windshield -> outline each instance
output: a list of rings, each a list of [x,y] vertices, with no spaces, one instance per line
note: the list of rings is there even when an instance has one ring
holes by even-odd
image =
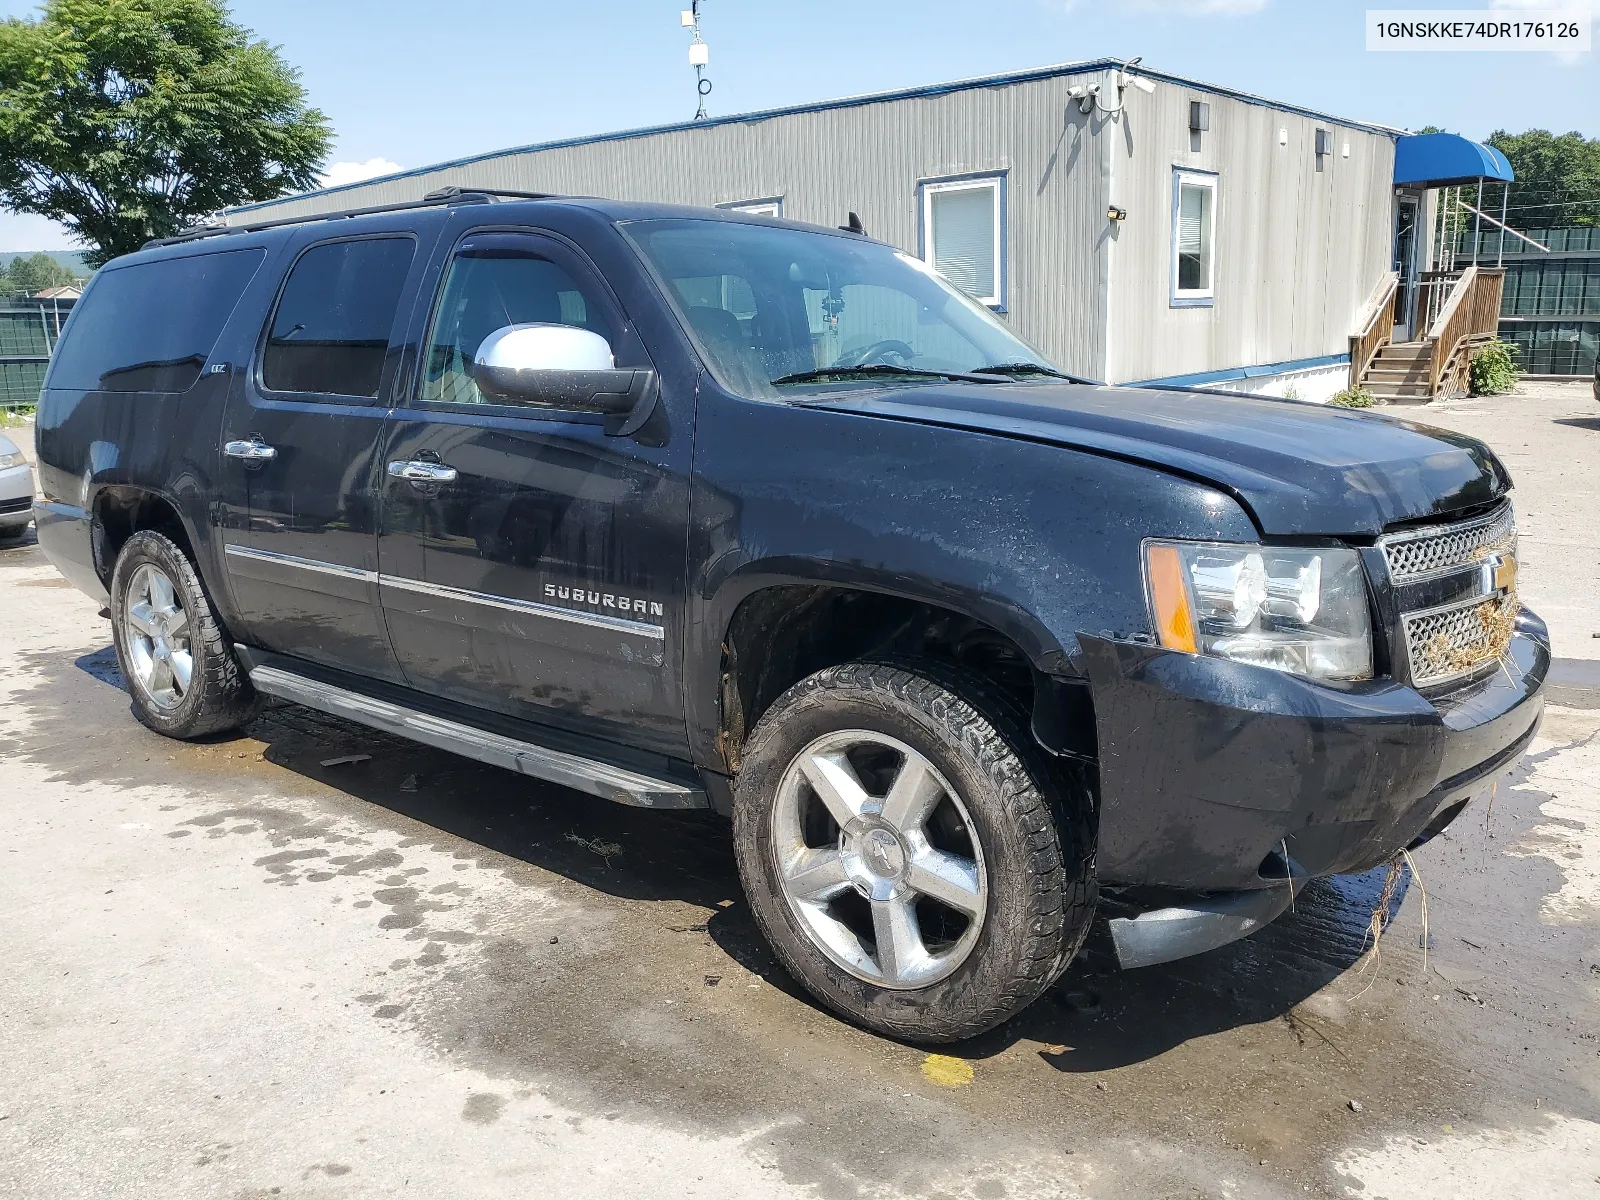
[[[721,383],[748,397],[778,397],[808,390],[918,383],[1003,366],[1012,377],[1028,375],[1030,365],[1055,374],[1047,359],[1007,330],[993,314],[955,289],[919,260],[887,246],[857,237],[717,220],[675,219],[632,222],[623,227],[658,272]]]

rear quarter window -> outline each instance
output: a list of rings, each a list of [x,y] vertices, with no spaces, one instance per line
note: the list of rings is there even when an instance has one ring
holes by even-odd
[[[45,386],[52,388],[113,391],[184,392],[198,379],[231,312],[266,257],[262,249],[240,249],[105,268],[98,274],[80,303],[53,359]]]

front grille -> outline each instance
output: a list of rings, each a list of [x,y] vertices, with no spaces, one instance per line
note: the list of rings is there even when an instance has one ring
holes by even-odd
[[[1405,583],[1473,564],[1496,552],[1514,550],[1516,534],[1513,506],[1507,501],[1491,513],[1472,520],[1449,526],[1427,528],[1388,536],[1380,542],[1393,583]]]
[[[20,499],[0,501],[0,514],[8,514],[29,509],[32,504],[32,500],[29,496]]]
[[[1452,524],[1425,527],[1385,536],[1379,542],[1400,609],[1401,629],[1412,686],[1423,688],[1436,686],[1489,668],[1507,652],[1519,608],[1514,584],[1517,535],[1513,507],[1508,500],[1487,514]]]
[[[1508,647],[1519,604],[1512,592],[1489,596],[1478,596],[1446,606],[1402,615],[1413,687],[1429,687],[1472,673],[1500,659]]]

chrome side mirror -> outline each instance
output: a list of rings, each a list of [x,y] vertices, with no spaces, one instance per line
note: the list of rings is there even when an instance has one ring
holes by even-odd
[[[475,356],[473,377],[481,393],[491,401],[600,413],[613,418],[607,425],[607,433],[619,436],[635,432],[651,414],[658,389],[654,370],[616,367],[609,342],[592,331],[561,324],[529,323],[502,327],[483,340]]]

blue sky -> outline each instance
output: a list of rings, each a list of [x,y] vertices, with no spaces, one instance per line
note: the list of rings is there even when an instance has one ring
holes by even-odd
[[[1346,116],[1404,127],[1436,124],[1479,138],[1499,127],[1573,129],[1600,137],[1600,53],[1564,61],[1548,54],[1370,54],[1364,50],[1364,4],[1327,0],[859,0],[847,4],[770,0],[704,0],[703,31],[711,52],[709,106],[714,115],[1096,57],[1140,55],[1152,67]],[[473,152],[689,118],[696,105],[679,0],[601,0],[558,4],[545,0],[235,0],[234,17],[280,48],[301,71],[312,102],[328,113],[337,137],[331,161],[339,179],[360,175],[358,164],[417,166]],[[40,219],[0,213],[0,250],[70,247],[62,231]],[[1454,0],[1458,6],[1600,8],[1592,0]],[[0,1],[0,15],[29,15],[35,4]]]

